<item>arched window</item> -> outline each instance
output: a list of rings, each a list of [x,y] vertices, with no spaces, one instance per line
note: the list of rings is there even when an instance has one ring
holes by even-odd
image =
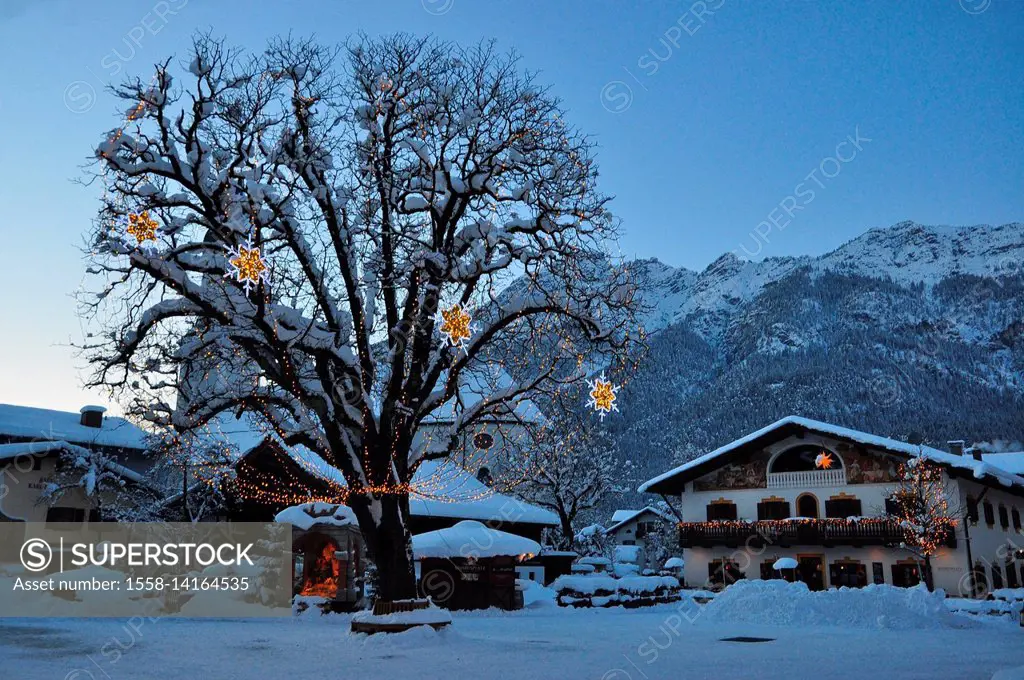
[[[797,516],[815,518],[819,518],[819,508],[818,499],[812,494],[806,493],[800,495],[796,500],[796,506]]]
[[[769,469],[770,473],[814,471],[829,469],[842,469],[843,465],[842,461],[837,454],[820,446],[810,445],[801,445],[786,450],[776,456],[772,461]]]

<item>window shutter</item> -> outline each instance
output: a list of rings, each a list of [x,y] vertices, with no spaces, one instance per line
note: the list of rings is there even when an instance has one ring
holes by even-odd
[[[861,509],[862,508],[860,499],[845,499],[826,500],[826,517],[831,518],[845,518],[851,516],[859,516],[862,514]]]
[[[1012,511],[1012,522],[1014,529],[1019,531],[1022,527],[1021,520],[1021,515],[1018,509],[1014,508]]]
[[[708,521],[725,520],[737,520],[737,509],[735,503],[713,503],[707,505],[707,517]]]
[[[995,525],[994,514],[994,509],[991,503],[985,502],[983,506],[985,519],[986,524],[991,525]]]
[[[1000,525],[1005,529],[1009,528],[1010,524],[1008,512],[1006,506],[1000,505],[999,508],[999,513]]]
[[[969,522],[977,523],[979,518],[978,505],[977,499],[969,496],[967,498],[967,511]]]

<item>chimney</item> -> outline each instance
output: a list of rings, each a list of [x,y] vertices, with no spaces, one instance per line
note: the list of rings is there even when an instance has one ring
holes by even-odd
[[[947,441],[947,445],[950,452],[954,455],[961,456],[965,455],[965,440],[951,440]]]
[[[102,427],[103,420],[103,416],[106,410],[103,406],[88,405],[83,407],[80,411],[81,416],[80,423],[84,426],[98,429]]]

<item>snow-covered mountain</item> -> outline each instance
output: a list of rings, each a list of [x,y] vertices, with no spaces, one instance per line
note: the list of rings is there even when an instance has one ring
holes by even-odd
[[[916,431],[936,445],[951,439],[1024,439],[1024,224],[936,227],[906,222],[872,230],[823,256],[770,258],[754,263],[726,253],[701,272],[672,267],[653,259],[632,264],[643,283],[643,297],[651,309],[644,320],[650,337],[650,354],[621,394],[622,412],[605,423],[613,429],[623,456],[642,463],[641,477],[741,436],[785,415],[798,414],[897,438]]]

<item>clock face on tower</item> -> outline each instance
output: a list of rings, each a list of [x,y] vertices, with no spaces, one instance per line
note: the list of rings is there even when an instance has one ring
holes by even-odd
[[[493,446],[494,442],[493,436],[486,432],[479,432],[474,436],[473,441],[475,447],[480,450],[488,450]]]

